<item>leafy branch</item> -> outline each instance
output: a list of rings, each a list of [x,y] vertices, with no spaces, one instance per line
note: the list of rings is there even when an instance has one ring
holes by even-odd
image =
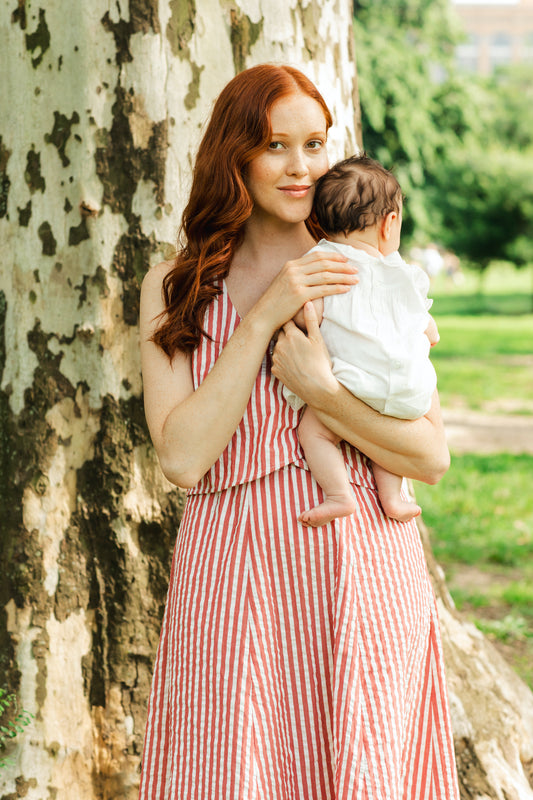
[[[0,769],[3,769],[13,764],[13,760],[3,755],[7,745],[13,741],[18,736],[29,726],[34,716],[31,712],[23,709],[19,710],[17,698],[15,694],[4,688],[0,688]],[[9,714],[12,718],[4,722],[4,717]]]

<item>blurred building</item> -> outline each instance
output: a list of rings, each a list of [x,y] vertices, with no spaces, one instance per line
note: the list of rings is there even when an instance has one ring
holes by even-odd
[[[457,3],[453,6],[463,23],[468,39],[456,49],[458,62],[463,68],[484,75],[490,75],[496,67],[505,65],[527,63],[533,67],[533,0],[517,0],[517,2],[468,3]]]

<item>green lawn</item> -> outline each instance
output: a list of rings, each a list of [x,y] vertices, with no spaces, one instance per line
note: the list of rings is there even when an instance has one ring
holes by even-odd
[[[433,312],[439,327],[441,341],[432,351],[432,360],[436,368],[442,405],[446,407],[462,406],[476,410],[507,411],[512,408],[513,413],[533,414],[533,323],[531,283],[531,270],[516,270],[502,265],[488,270],[482,285],[477,274],[467,273],[464,284],[457,287],[443,276],[433,285],[431,293],[434,299]]]
[[[498,644],[503,644],[505,653],[522,677],[533,687],[533,493],[530,486],[533,473],[533,456],[504,454],[488,455],[456,455],[452,454],[452,467],[437,486],[416,483],[416,496],[423,509],[423,518],[429,529],[435,556],[445,570],[448,586],[457,607],[467,613],[474,622]]]
[[[460,455],[452,453],[452,468],[436,487],[416,483],[417,500],[422,504],[424,521],[430,530],[435,555],[444,568],[454,601],[499,647],[533,689],[533,494],[531,487],[533,472],[533,455],[477,454]],[[432,351],[443,407],[461,407],[493,412],[533,414],[533,326],[531,269],[519,271],[504,265],[494,265],[486,274],[481,285],[478,274],[466,273],[463,285],[455,286],[443,275],[435,282],[430,293],[435,300],[433,311],[439,326],[441,341]]]

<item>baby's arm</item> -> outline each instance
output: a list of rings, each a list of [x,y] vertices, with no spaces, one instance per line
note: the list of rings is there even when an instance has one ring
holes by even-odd
[[[433,317],[430,314],[429,319],[429,323],[425,331],[425,334],[428,338],[432,347],[439,342],[440,336],[438,330],[437,325]]]
[[[324,302],[323,298],[318,298],[312,301],[315,311],[319,325],[321,324],[323,317]],[[307,332],[307,330],[303,308],[301,308],[293,318],[293,320],[295,323],[302,331]]]

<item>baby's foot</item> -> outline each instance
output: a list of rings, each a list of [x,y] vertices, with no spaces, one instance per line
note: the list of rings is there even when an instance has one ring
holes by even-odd
[[[396,496],[396,497],[385,498],[380,497],[381,504],[384,512],[387,516],[401,522],[406,522],[420,515],[421,513],[421,508],[415,503],[408,501]]]
[[[355,499],[350,494],[342,495],[329,495],[324,502],[309,510],[302,513],[298,518],[305,527],[319,527],[328,523],[337,518],[348,516],[354,512],[356,507]]]

